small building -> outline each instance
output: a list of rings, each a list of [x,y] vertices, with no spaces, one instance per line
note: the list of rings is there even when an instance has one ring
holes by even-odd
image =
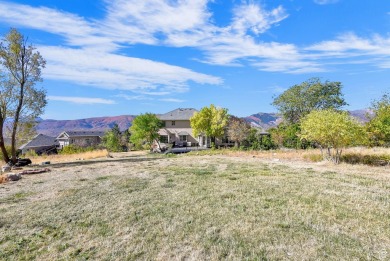
[[[57,142],[55,137],[48,136],[43,134],[38,134],[38,135],[33,138],[33,139],[22,145],[19,149],[23,155],[29,151],[33,151],[39,155],[44,154],[48,154],[57,153],[56,149],[59,143]]]
[[[105,133],[106,132],[100,131],[63,131],[56,139],[58,142],[58,148],[61,149],[66,146],[70,145],[74,145],[82,147],[87,147],[96,146],[100,144]]]

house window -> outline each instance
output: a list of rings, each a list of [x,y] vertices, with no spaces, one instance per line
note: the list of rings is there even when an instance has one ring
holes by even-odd
[[[163,143],[168,143],[168,136],[166,135],[161,135],[160,138],[160,142]]]
[[[172,121],[171,124],[173,126],[175,126],[175,121]]]
[[[187,141],[187,135],[181,135],[179,136],[180,140],[181,141]]]

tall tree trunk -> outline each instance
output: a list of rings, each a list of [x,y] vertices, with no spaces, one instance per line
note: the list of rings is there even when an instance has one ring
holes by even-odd
[[[26,65],[26,49],[25,45],[22,47],[20,60],[21,72],[21,78],[17,79],[20,85],[20,95],[18,101],[18,105],[15,114],[15,116],[13,124],[11,141],[11,145],[12,163],[16,163],[17,160],[16,155],[16,138],[17,128],[19,123],[20,113],[22,109],[24,100],[24,94],[25,90],[24,90],[26,79],[26,72],[27,72],[25,67]]]
[[[155,139],[155,141],[157,144],[160,151],[161,153],[161,148],[160,143],[158,139]]]
[[[4,121],[1,117],[0,122],[0,147],[3,157],[3,161],[4,159],[5,163],[8,163],[10,159],[7,151],[5,147],[5,143],[3,133]]]

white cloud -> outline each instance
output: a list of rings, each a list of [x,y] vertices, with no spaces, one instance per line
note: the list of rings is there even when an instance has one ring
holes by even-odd
[[[292,74],[312,73],[319,72],[324,72],[325,70],[321,65],[316,63],[317,62],[309,61],[297,61],[286,59],[280,59],[278,60],[267,60],[260,62],[254,63],[254,65],[258,67],[260,70],[272,72],[279,72],[281,71]]]
[[[34,7],[0,1],[0,20],[23,26],[42,30],[59,35],[65,39],[65,43],[69,46],[81,48],[73,53],[88,53],[88,49],[100,53],[106,58],[115,56],[112,51],[117,51],[123,46],[139,43],[153,45],[166,45],[174,47],[186,46],[199,48],[204,51],[203,61],[211,64],[226,65],[241,64],[242,59],[253,57],[257,59],[272,59],[289,56],[293,59],[298,59],[298,52],[292,44],[266,43],[256,40],[259,35],[289,16],[281,6],[271,10],[265,10],[261,5],[251,2],[238,5],[234,8],[231,24],[226,27],[218,27],[212,23],[212,14],[207,7],[209,0],[176,1],[146,0],[142,1],[132,0],[123,0],[111,1],[105,0],[107,16],[100,20],[89,20],[70,13],[43,7]],[[66,62],[50,57],[55,63],[48,62],[47,71],[49,77],[77,81],[83,84],[99,86],[106,85],[107,88],[113,88],[119,81],[111,81],[110,69],[96,71],[93,55],[86,60],[84,55],[82,64],[71,55]],[[157,85],[173,85],[173,90],[183,91],[187,80],[194,80],[200,83],[219,84],[223,81],[216,77],[196,73],[182,67],[182,70],[170,70],[167,77],[158,78],[156,74],[130,74],[131,82],[125,87],[121,83],[119,89],[142,89],[153,88]],[[154,71],[161,70],[155,68],[158,64],[163,66],[162,71],[167,68],[166,64],[154,63]],[[96,80],[88,76],[92,73],[98,76]],[[118,78],[124,79],[124,75],[120,73]],[[69,53],[69,48],[64,48],[64,52]],[[130,61],[131,57],[121,57]],[[103,76],[110,80],[103,81]],[[120,60],[117,54],[116,61]],[[81,72],[87,72],[86,76]]]
[[[321,5],[332,4],[339,2],[339,0],[314,0],[314,3]]]
[[[164,99],[159,99],[159,101],[168,102],[181,103],[186,101],[184,100],[173,98],[162,98]]]
[[[373,41],[369,39],[364,39],[359,37],[352,33],[346,33],[341,35],[334,40],[328,41],[324,41],[306,48],[306,50],[316,51],[320,51],[332,53],[338,53],[343,52],[349,50],[372,51],[378,48],[378,43],[373,43]],[[383,38],[381,41],[378,37],[379,42],[383,42]]]
[[[0,21],[45,31],[61,36],[64,40],[64,46],[58,47],[40,46],[39,49],[48,61],[44,77],[52,79],[60,79],[102,88],[129,90],[146,96],[163,95],[188,91],[188,82],[192,81],[201,84],[219,84],[223,82],[221,78],[192,71],[192,70],[159,62],[120,55],[122,48],[137,44],[176,47],[193,47],[202,51],[203,57],[189,57],[212,65],[235,66],[249,65],[265,71],[292,73],[302,73],[326,71],[329,64],[334,64],[336,58],[341,62],[350,63],[354,57],[358,58],[367,57],[367,63],[377,58],[376,66],[387,69],[389,63],[390,39],[374,35],[371,39],[359,37],[352,33],[347,33],[331,41],[324,41],[304,48],[288,43],[268,42],[262,41],[262,34],[288,17],[286,10],[281,6],[269,10],[253,1],[242,1],[233,8],[230,22],[226,27],[217,26],[213,21],[213,15],[207,6],[212,0],[173,1],[169,0],[119,0],[113,1],[105,0],[106,14],[101,20],[91,20],[69,13],[54,9],[24,5],[0,1]],[[318,4],[335,4],[338,0],[314,0]]]
[[[108,14],[104,22],[110,30],[115,28],[114,32],[120,32],[120,34],[130,40],[133,32],[145,32],[151,35],[157,32],[169,33],[179,31],[184,31],[197,29],[204,24],[204,21],[209,19],[211,15],[207,9],[208,0],[174,1],[148,0],[138,1],[140,0],[122,0],[110,1],[106,0]],[[149,40],[153,40],[152,36]]]
[[[187,82],[192,81],[201,84],[222,84],[221,78],[195,72],[185,68],[148,60],[107,53],[99,53],[92,50],[88,50],[57,47],[39,46],[40,51],[47,61],[47,67],[44,71],[44,77],[50,79],[57,79],[70,81],[79,84],[92,86],[109,89],[143,91],[159,90],[179,92],[184,92],[188,90]]]
[[[272,24],[278,23],[287,17],[285,10],[280,6],[276,8],[269,12],[265,11],[261,6],[253,3],[238,5],[234,10],[234,15],[233,20],[231,26],[231,30],[239,35],[245,34],[248,30],[253,33],[257,35],[264,32],[270,28]]]
[[[324,61],[326,58],[327,63],[334,64],[348,63],[349,64],[370,64],[375,67],[384,68],[388,68],[387,66],[390,62],[390,38],[385,38],[378,35],[374,35],[370,38],[363,38],[351,33],[346,33],[341,35],[334,40],[321,42],[308,47],[305,50],[309,51],[308,59],[321,59]]]
[[[99,29],[96,24],[74,14],[44,7],[33,7],[26,5],[12,3],[8,2],[0,1],[0,20],[11,24],[40,30],[59,35],[64,38],[67,45],[76,46],[92,47],[107,50],[112,50],[117,48],[117,45],[110,38],[102,36]]]
[[[130,101],[137,100],[137,101],[144,100],[153,100],[153,98],[142,95],[134,95],[118,94],[120,95],[115,95],[115,97],[118,97],[123,98]]]
[[[87,104],[89,105],[94,104],[115,104],[115,101],[106,99],[98,98],[78,97],[58,96],[47,96],[48,100],[56,101],[60,101],[72,103],[81,104]]]
[[[89,21],[76,15],[44,7],[34,7],[0,1],[0,20],[22,26],[41,30],[59,35],[65,39],[66,46],[39,46],[39,50],[47,61],[47,67],[44,72],[44,78],[65,80],[80,84],[103,88],[125,90],[179,92],[188,91],[188,80],[201,84],[222,84],[221,78],[192,71],[192,70],[159,62],[114,54],[123,44],[132,43],[145,43],[150,44],[154,42],[152,33],[156,30],[174,30],[174,25],[182,18],[181,29],[186,29],[196,24],[197,17],[191,18],[189,11],[185,11],[187,7],[191,9],[202,4],[195,1],[187,4],[180,4],[179,9],[167,8],[167,4],[155,5],[162,1],[143,1],[143,5],[138,1],[118,1],[110,2],[106,19],[102,21]],[[162,15],[151,19],[158,14],[159,8],[165,11],[165,15],[172,15],[178,11],[176,19],[170,22]],[[131,26],[125,22],[129,15],[137,15],[136,19],[143,18]],[[140,24],[144,23],[146,18],[150,20],[143,29]],[[152,24],[161,26],[153,29]],[[134,13],[126,14],[130,10]],[[193,21],[185,25],[189,20]],[[150,9],[154,5],[154,10]],[[146,26],[150,30],[145,30]]]

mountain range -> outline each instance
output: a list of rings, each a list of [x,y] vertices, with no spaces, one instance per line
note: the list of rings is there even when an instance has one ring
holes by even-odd
[[[131,123],[136,116],[132,115],[120,115],[122,116],[102,117],[91,118],[72,120],[67,120],[39,119],[37,127],[37,133],[39,133],[55,137],[59,135],[61,132],[66,131],[86,130],[91,131],[105,131],[112,128],[116,122],[121,130],[127,130],[131,125]]]
[[[36,132],[51,136],[58,136],[61,132],[66,131],[86,130],[91,131],[105,131],[112,128],[116,122],[122,131],[128,129],[136,115],[120,115],[122,116],[101,117],[72,120],[67,120],[39,119]],[[276,113],[266,113],[260,112],[243,118],[253,126],[266,130],[270,128],[275,127],[282,121],[281,117]],[[355,110],[350,112],[350,114],[359,120],[366,123],[368,110]]]

